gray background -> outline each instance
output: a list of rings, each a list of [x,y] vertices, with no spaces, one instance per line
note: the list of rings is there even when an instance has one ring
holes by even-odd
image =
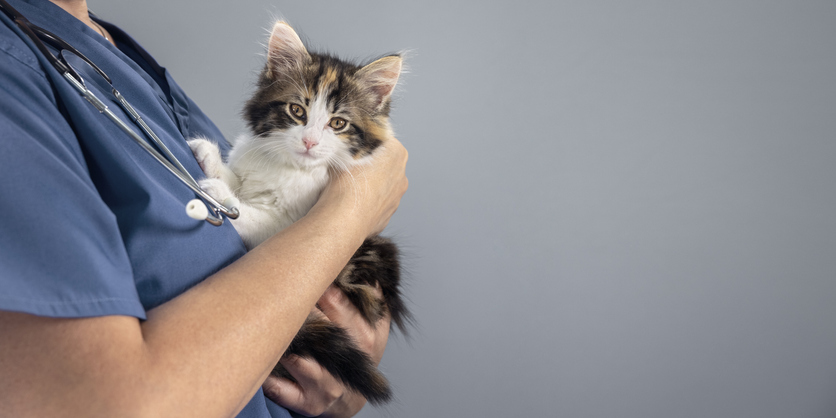
[[[349,58],[367,59],[386,52],[409,49],[411,73],[404,75],[393,116],[398,136],[410,151],[410,189],[389,229],[404,246],[411,275],[408,293],[420,325],[410,340],[394,338],[381,365],[397,390],[397,401],[383,409],[365,408],[361,417],[543,416],[572,417],[836,417],[836,31],[835,1],[560,1],[548,2],[234,1],[89,0],[94,11],[128,30],[157,57],[230,138],[243,130],[237,115],[261,64],[266,31],[275,16],[285,16],[315,49],[327,49]]]

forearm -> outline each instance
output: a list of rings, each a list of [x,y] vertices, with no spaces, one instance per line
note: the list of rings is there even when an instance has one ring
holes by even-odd
[[[147,322],[124,316],[60,319],[0,311],[0,404],[7,416],[200,416],[230,416],[243,407],[283,352],[313,305],[367,235],[383,230],[408,185],[405,175],[406,152],[394,138],[384,148],[377,168],[340,177],[331,182],[308,215],[239,260],[176,298],[149,312]]]
[[[240,410],[258,388],[293,337],[314,304],[364,238],[363,226],[350,219],[351,211],[327,206],[318,208],[238,261],[176,298],[149,312],[145,323],[129,317],[56,319],[0,312],[0,371],[0,404],[9,410],[39,416],[230,416]]]
[[[167,376],[172,390],[205,397],[205,405],[218,404],[207,411],[226,410],[228,399],[247,400],[258,389],[298,330],[312,307],[366,236],[364,229],[351,219],[352,212],[332,204],[318,207],[298,222],[256,248],[238,261],[177,298],[148,313],[148,320],[142,326],[142,334],[153,364],[161,368],[158,373],[171,374],[170,364],[180,365],[176,376]]]

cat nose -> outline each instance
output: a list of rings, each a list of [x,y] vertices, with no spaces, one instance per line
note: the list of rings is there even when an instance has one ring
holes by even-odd
[[[307,150],[311,150],[310,149],[318,144],[318,141],[312,138],[307,137],[303,139],[303,141]]]

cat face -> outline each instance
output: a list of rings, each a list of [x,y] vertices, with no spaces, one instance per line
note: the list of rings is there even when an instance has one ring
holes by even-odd
[[[275,157],[300,167],[329,166],[338,169],[346,169],[367,157],[392,135],[388,119],[391,94],[400,75],[403,60],[398,55],[387,56],[361,67],[328,55],[308,53],[297,34],[285,22],[277,22],[274,26],[268,46],[268,62],[260,77],[256,93],[245,106],[244,115],[252,131],[261,141],[270,142],[269,152]]]

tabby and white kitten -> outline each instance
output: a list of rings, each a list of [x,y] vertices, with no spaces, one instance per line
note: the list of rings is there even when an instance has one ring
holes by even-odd
[[[260,76],[255,94],[245,105],[243,114],[253,135],[236,139],[225,165],[216,144],[203,139],[191,140],[189,144],[207,176],[199,185],[220,202],[232,197],[239,199],[240,218],[231,221],[248,248],[252,248],[305,215],[317,200],[329,178],[329,169],[345,170],[357,164],[373,164],[373,152],[393,134],[388,120],[390,97],[401,72],[402,60],[398,55],[387,56],[361,67],[324,54],[309,53],[294,30],[281,20],[274,25],[268,44],[267,63]],[[375,235],[365,241],[333,283],[352,301],[371,326],[388,312],[394,324],[402,330],[410,318],[399,291],[400,272],[397,247],[387,239]],[[372,403],[386,402],[392,396],[388,383],[365,353],[359,350],[345,331],[329,322],[310,316],[285,353],[313,358],[350,388],[362,394]],[[280,364],[273,371],[279,376],[290,377]],[[379,285],[384,298],[377,297],[375,291]]]

